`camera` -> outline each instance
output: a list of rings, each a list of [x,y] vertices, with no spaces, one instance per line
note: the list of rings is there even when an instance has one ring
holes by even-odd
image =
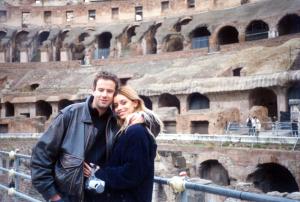
[[[99,193],[99,194],[104,192],[105,185],[105,181],[99,179],[94,176],[92,176],[88,178],[86,182],[86,189],[90,190],[91,191],[95,191],[93,192]]]
[[[98,169],[97,168],[94,164],[91,164],[92,172],[90,177],[86,180],[85,187],[88,190],[96,192],[94,193],[99,193],[99,194],[104,192],[105,186],[105,181],[102,180],[97,178],[95,175],[95,173]]]

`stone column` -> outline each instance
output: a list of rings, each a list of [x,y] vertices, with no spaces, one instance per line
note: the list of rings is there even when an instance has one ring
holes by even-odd
[[[209,38],[209,52],[214,52],[219,51],[220,48],[218,43],[217,36],[216,34],[212,34]]]
[[[186,113],[188,109],[187,108],[188,105],[187,100],[187,95],[177,95],[178,100],[179,98],[180,106],[180,114],[184,114]]]
[[[271,26],[273,27],[270,27],[268,34],[268,38],[274,38],[278,37],[279,33],[278,34],[278,30],[276,26]]]
[[[156,96],[154,97],[150,97],[150,98],[152,102],[152,109],[153,111],[157,111],[158,109],[158,98],[160,97]]]
[[[40,48],[40,56],[41,62],[49,62],[49,56],[48,49],[46,48]]]
[[[28,53],[27,48],[24,48],[20,49],[20,63],[27,63],[29,61],[28,57]]]
[[[287,99],[286,95],[287,97],[287,89],[284,87],[280,87],[282,88],[278,88],[276,89],[277,99],[277,117],[280,117],[280,111],[287,111],[288,107]]]
[[[62,48],[60,52],[60,60],[63,61],[69,61],[70,60],[69,55],[69,50],[66,48]]]
[[[5,63],[6,62],[5,57],[6,59],[6,54],[5,50],[1,50],[0,53],[0,63]]]

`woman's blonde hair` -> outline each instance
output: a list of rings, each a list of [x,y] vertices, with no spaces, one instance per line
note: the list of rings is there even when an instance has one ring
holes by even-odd
[[[131,87],[127,85],[123,86],[121,86],[117,94],[123,95],[132,101],[137,101],[137,106],[135,109],[135,113],[140,113],[143,117],[146,125],[149,132],[152,136],[155,136],[158,135],[153,133],[158,133],[163,130],[163,124],[161,120],[159,118],[154,112],[146,107],[143,100],[139,97],[138,93]],[[130,119],[131,119],[134,114],[130,114],[123,122],[121,119],[117,118],[118,122],[121,126],[120,132],[126,130],[129,126]],[[155,127],[159,127],[158,131]]]

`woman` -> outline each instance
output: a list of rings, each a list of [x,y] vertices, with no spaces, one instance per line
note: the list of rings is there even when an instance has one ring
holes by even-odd
[[[157,147],[154,136],[151,131],[154,127],[158,125],[162,128],[162,123],[157,116],[150,110],[146,108],[143,101],[131,87],[127,86],[122,86],[114,99],[113,106],[120,125],[120,130],[117,135],[117,139],[114,145],[113,151],[108,163],[105,167],[99,169],[94,175],[105,182],[105,192],[96,197],[98,201],[107,201],[118,202],[122,201],[131,202],[151,202],[152,196],[154,172],[154,162]],[[147,126],[144,124],[138,124],[130,125],[130,120],[134,113],[141,113]],[[86,163],[84,171],[86,177],[90,176],[91,170],[89,166]]]

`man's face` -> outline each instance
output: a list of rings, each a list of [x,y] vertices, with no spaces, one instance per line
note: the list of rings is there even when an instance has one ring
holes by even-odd
[[[95,89],[94,88],[93,93],[94,99],[92,104],[93,108],[95,108],[99,110],[106,110],[111,104],[112,103],[115,92],[116,85],[115,85],[114,81],[105,79],[99,79],[97,82]]]

